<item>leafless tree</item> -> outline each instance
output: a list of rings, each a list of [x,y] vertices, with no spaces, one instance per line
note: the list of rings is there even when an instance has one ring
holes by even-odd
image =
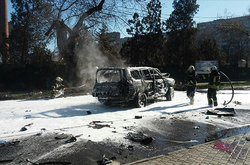
[[[90,31],[90,29],[96,29],[97,25],[105,23],[107,26],[111,24],[115,26],[123,20],[126,22],[126,16],[130,11],[130,9],[136,8],[140,5],[144,5],[144,0],[55,0],[46,2],[51,6],[51,16],[49,19],[51,25],[46,33],[47,36],[51,36],[55,33],[58,51],[64,60],[68,68],[73,79],[77,78],[76,71],[77,73],[77,62],[79,62],[75,53],[75,50],[82,34],[87,34],[83,31]]]

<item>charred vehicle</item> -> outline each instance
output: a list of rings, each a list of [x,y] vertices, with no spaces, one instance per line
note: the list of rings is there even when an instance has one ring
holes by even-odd
[[[114,67],[108,68],[99,68],[96,73],[96,82],[94,86],[92,96],[97,97],[100,102],[106,105],[117,104],[124,104],[133,103],[137,107],[142,107],[146,106],[148,100],[154,100],[163,99],[171,101],[174,96],[174,88],[175,80],[169,77],[170,75],[166,73],[161,73],[159,69],[150,67],[126,67],[122,68]]]

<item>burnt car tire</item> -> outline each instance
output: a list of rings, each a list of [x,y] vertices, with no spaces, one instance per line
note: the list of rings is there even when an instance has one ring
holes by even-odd
[[[174,96],[174,88],[172,87],[170,87],[166,94],[166,100],[168,101],[172,101],[172,100]]]
[[[106,101],[102,103],[106,106],[111,106],[113,104],[109,101]]]
[[[133,101],[135,101],[135,105],[137,108],[141,108],[146,106],[147,102],[147,97],[145,93],[139,93],[137,96],[136,98],[135,96],[135,100]]]

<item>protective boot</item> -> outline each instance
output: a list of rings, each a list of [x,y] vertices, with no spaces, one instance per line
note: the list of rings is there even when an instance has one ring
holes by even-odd
[[[218,106],[217,100],[214,100],[214,106]]]
[[[194,103],[194,98],[192,96],[190,99],[190,105],[193,105]]]

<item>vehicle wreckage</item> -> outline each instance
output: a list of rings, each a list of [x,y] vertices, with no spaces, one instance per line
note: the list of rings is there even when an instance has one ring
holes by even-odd
[[[146,106],[147,102],[150,100],[154,101],[164,97],[167,101],[171,101],[174,96],[174,91],[175,79],[168,77],[171,75],[167,73],[161,73],[159,69],[151,67],[108,67],[106,68],[101,68],[97,69],[96,74],[96,81],[92,93],[93,97],[97,97],[99,101],[105,105],[120,104],[129,104],[131,103],[138,108]]]

